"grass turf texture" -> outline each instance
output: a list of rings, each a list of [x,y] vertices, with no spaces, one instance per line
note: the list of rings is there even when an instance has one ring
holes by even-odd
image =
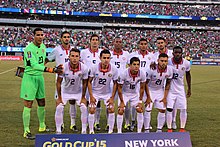
[[[214,66],[192,66],[191,72],[192,76],[192,96],[188,100],[188,119],[187,123],[186,128],[190,133],[193,147],[215,147],[220,145],[219,135],[220,129],[220,106],[219,108],[220,100],[220,72],[220,67]],[[21,79],[14,76],[15,74],[16,67],[23,64],[23,62],[13,61],[0,61],[0,67],[1,65],[0,73],[0,107],[1,117],[0,122],[1,126],[0,129],[0,134],[1,142],[0,146],[11,146],[15,147],[20,146],[26,147],[30,146],[34,146],[34,142],[23,138],[22,109],[23,111],[23,100],[19,98],[20,90]],[[44,73],[46,88],[46,122],[49,127],[55,128],[54,118],[55,108],[54,94],[55,84],[55,74]],[[31,133],[34,134],[38,133],[37,104],[35,100],[31,113]],[[70,123],[69,114],[69,104],[65,108],[64,123],[65,121],[65,129],[64,133],[72,133],[69,127]],[[154,110],[152,114],[152,120],[153,132],[156,128],[156,119],[157,111]],[[101,122],[106,122],[105,110],[103,107],[101,115]],[[80,121],[79,110],[78,108],[77,122],[77,126],[80,127]],[[105,133],[104,129],[106,124],[107,123],[101,123],[101,128],[102,128],[100,132]],[[1,73],[12,68],[15,69],[3,74]],[[52,67],[54,64],[49,63],[48,66]],[[179,120],[177,119],[178,126],[179,128]],[[116,132],[116,124],[115,128],[114,132]],[[166,131],[166,128],[163,130]]]

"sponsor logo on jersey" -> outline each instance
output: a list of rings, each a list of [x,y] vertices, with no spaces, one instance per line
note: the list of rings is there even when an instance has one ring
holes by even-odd
[[[28,58],[31,58],[32,56],[30,50],[28,53],[27,51]]]
[[[60,54],[61,57],[63,54]]]
[[[90,56],[87,56],[87,58],[90,58]]]
[[[96,72],[95,77],[98,77],[98,73],[97,74]]]
[[[185,67],[182,67],[183,72],[185,69]]]

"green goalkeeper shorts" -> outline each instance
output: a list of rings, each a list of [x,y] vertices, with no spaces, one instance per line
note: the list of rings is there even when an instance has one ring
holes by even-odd
[[[34,100],[35,98],[40,99],[45,98],[45,86],[44,79],[43,75],[39,75],[39,76],[24,74],[23,77],[21,85],[20,97],[26,100]]]

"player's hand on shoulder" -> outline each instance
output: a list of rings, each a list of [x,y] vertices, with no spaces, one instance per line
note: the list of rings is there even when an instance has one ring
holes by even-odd
[[[60,74],[64,73],[63,72],[63,68],[64,70],[63,64],[62,64],[58,65],[58,66],[54,68],[54,72]]]

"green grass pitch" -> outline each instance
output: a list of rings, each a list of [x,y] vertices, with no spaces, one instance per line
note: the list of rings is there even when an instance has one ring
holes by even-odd
[[[192,96],[188,100],[188,119],[187,123],[186,128],[190,133],[191,138],[193,147],[218,147],[220,143],[219,137],[220,131],[220,67],[214,66],[192,66],[191,70],[192,80]],[[22,99],[19,98],[20,90],[21,79],[15,76],[16,67],[21,65],[24,63],[20,61],[0,61],[0,110],[1,114],[0,125],[0,135],[1,141],[0,146],[5,146],[14,147],[21,146],[23,147],[34,146],[34,142],[23,138],[22,133],[23,135],[22,117],[23,103]],[[55,108],[54,94],[55,84],[55,75],[53,74],[46,73],[44,74],[46,86],[46,122],[49,127],[55,128],[54,118]],[[36,112],[37,105],[35,100],[31,113],[31,132],[34,134],[38,133],[38,120]],[[66,126],[64,133],[72,133],[69,129],[70,121],[68,111],[68,105],[65,109],[64,121]],[[156,110],[152,114],[152,119],[153,131],[155,131],[156,121]],[[105,110],[103,107],[102,111],[101,120],[105,122]],[[101,126],[102,130],[99,132],[104,132],[105,123],[102,123]],[[77,124],[80,128],[79,116],[77,114]],[[50,63],[48,66],[53,66],[55,65]],[[3,72],[9,70],[9,71],[5,73]]]

